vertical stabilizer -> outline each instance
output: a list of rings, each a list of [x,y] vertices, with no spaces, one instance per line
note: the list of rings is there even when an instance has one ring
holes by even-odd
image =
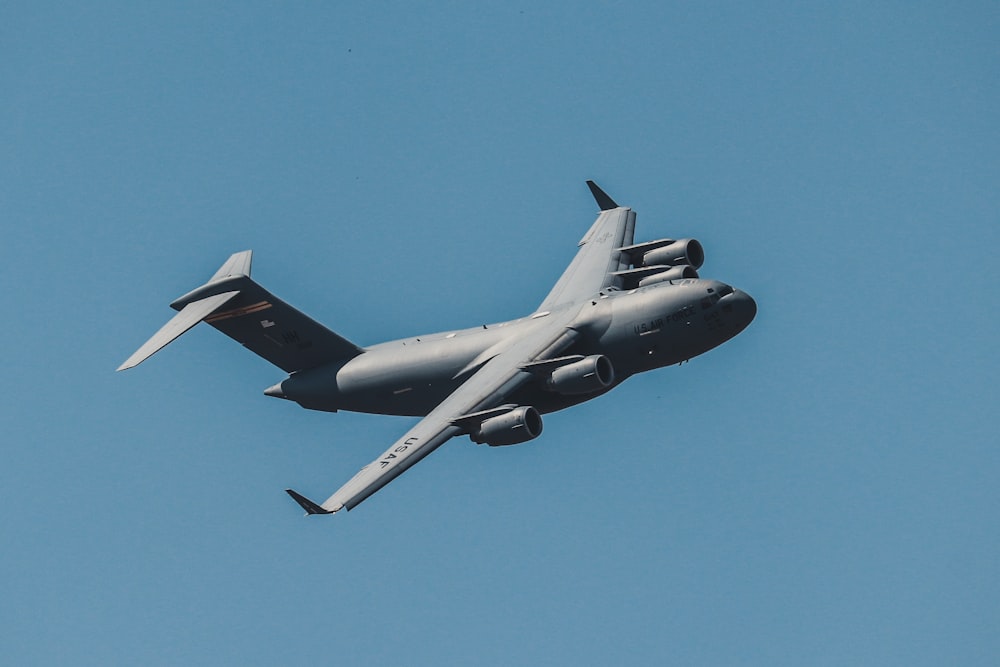
[[[225,262],[213,276],[209,282],[213,282],[230,277],[244,276],[249,277],[251,274],[252,250],[247,250],[241,252],[235,253]]]
[[[170,303],[178,313],[117,370],[124,370],[137,365],[200,322],[204,321],[268,361],[289,373],[355,357],[364,351],[360,348],[270,293],[250,278],[252,251],[248,250],[234,254],[219,268],[208,282]]]

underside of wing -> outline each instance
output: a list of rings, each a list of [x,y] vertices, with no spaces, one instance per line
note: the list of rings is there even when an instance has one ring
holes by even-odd
[[[363,468],[348,482],[320,505],[291,490],[289,494],[310,514],[334,513],[342,509],[351,510],[455,435],[475,434],[478,427],[487,421],[507,418],[512,432],[521,427],[540,432],[540,421],[534,408],[504,403],[517,389],[535,378],[529,367],[534,362],[555,357],[571,345],[578,334],[568,327],[575,313],[566,312],[546,317],[504,351],[488,361],[454,392],[375,460]]]

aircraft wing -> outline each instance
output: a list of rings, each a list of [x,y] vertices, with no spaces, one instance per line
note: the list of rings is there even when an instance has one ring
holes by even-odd
[[[628,268],[630,261],[628,256],[618,250],[632,244],[634,239],[635,214],[629,207],[620,207],[592,181],[586,181],[601,210],[597,219],[579,243],[580,250],[537,310],[542,311],[551,310],[558,305],[582,301],[591,297],[602,289],[616,284],[619,279],[614,273]]]
[[[320,505],[289,489],[285,490],[310,514],[330,514],[345,508],[349,511],[397,477],[452,437],[468,432],[469,416],[502,406],[510,395],[534,376],[525,367],[533,362],[554,357],[571,345],[578,333],[569,327],[579,309],[569,308],[537,318],[537,324],[529,331],[522,334],[508,347],[487,362],[454,392],[374,461],[360,470],[353,478]]]

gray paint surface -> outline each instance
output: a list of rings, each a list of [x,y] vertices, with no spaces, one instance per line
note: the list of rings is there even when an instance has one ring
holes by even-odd
[[[120,371],[140,363],[202,320],[287,372],[290,377],[264,391],[266,395],[294,401],[307,409],[419,416],[424,418],[320,505],[289,489],[288,493],[311,515],[353,508],[454,436],[504,428],[494,445],[525,441],[539,433],[512,419],[524,415],[523,406],[547,413],[596,398],[634,374],[686,361],[725,342],[743,330],[756,316],[756,304],[749,295],[718,281],[699,278],[666,279],[676,275],[698,275],[684,251],[689,243],[665,239],[644,244],[634,244],[635,212],[618,205],[592,182],[587,182],[602,211],[579,243],[578,253],[536,311],[520,319],[464,330],[423,335],[362,348],[338,335],[263,289],[250,277],[251,251],[234,254],[207,283],[170,304],[180,312],[121,366]],[[655,264],[642,259],[656,248]]]

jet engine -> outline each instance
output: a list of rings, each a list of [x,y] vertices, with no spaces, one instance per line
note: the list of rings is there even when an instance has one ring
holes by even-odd
[[[548,390],[558,393],[569,395],[590,393],[608,388],[614,382],[614,370],[611,362],[605,355],[591,355],[573,363],[556,368],[547,379],[545,385]]]
[[[693,266],[689,265],[681,265],[672,267],[663,271],[654,273],[639,280],[637,286],[640,287],[656,283],[673,280],[688,279],[695,279],[699,277],[697,272]]]
[[[476,444],[486,444],[490,446],[502,446],[518,444],[534,439],[541,434],[543,427],[542,419],[539,412],[534,407],[522,406],[483,421],[477,428],[470,433],[470,437]]]
[[[666,265],[670,266],[681,265],[689,265],[696,269],[701,267],[704,261],[704,253],[701,243],[694,239],[680,239],[647,251],[635,262],[635,266],[645,266]]]

